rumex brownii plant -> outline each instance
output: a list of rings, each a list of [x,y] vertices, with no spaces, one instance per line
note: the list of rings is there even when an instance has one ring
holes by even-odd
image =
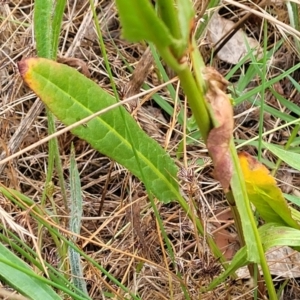
[[[208,289],[213,288],[227,276],[233,275],[236,269],[247,264],[253,277],[257,271],[257,265],[261,266],[268,291],[268,299],[278,299],[276,294],[264,253],[271,246],[291,243],[278,238],[279,233],[284,231],[286,236],[299,235],[298,214],[288,207],[279,189],[264,167],[247,154],[242,154],[238,157],[232,133],[234,124],[231,100],[227,93],[228,82],[213,68],[206,67],[199,52],[195,38],[194,18],[195,14],[191,1],[182,0],[157,1],[155,9],[148,0],[130,0],[130,7],[127,0],[115,0],[123,30],[123,37],[132,42],[145,41],[155,48],[162,59],[177,74],[203,140],[207,147],[214,165],[214,176],[220,182],[232,211],[242,247],[228,266],[211,236],[205,233],[201,219],[194,216],[184,196],[180,193],[177,178],[177,168],[175,163],[161,146],[143,132],[129,113],[120,104],[117,93],[112,96],[96,84],[72,68],[55,62],[61,22],[66,1],[35,1],[35,34],[38,58],[23,59],[18,65],[20,73],[26,83],[41,99],[48,109],[49,133],[55,133],[53,114],[64,124],[72,127],[71,133],[85,140],[94,148],[122,165],[143,182],[147,192],[171,257],[172,251],[154,203],[153,197],[164,203],[176,200],[194,222],[199,233],[204,236],[215,258],[220,260],[225,270],[223,274],[212,282]],[[42,206],[32,210],[41,225],[40,230],[45,227],[49,230],[57,245],[63,243],[60,254],[63,270],[68,271],[66,260],[68,246],[72,264],[80,267],[80,255],[89,259],[76,245],[51,228],[40,216],[51,216]],[[60,178],[60,184],[65,200],[65,207],[68,208],[57,143],[54,139],[49,146],[49,166],[46,186],[50,182],[55,162]],[[80,281],[68,290],[63,280],[58,284],[52,285],[72,296],[81,299],[88,299],[84,283]],[[32,204],[31,200],[12,190],[2,188],[2,193],[24,209]],[[297,157],[293,159],[282,150],[265,143],[260,143],[259,148],[265,147],[298,168]],[[251,201],[266,224],[258,228],[250,205]],[[111,280],[134,298],[139,299],[119,282],[110,275]],[[52,226],[60,227],[59,221],[55,219]],[[100,29],[98,28],[99,41],[103,44]],[[292,246],[299,246],[299,241],[295,238]],[[102,266],[96,265],[97,269],[104,273]],[[73,189],[80,188],[77,180]],[[51,197],[45,188],[45,196]],[[271,84],[264,82],[264,88]],[[105,47],[101,48],[105,57]],[[187,300],[189,294],[184,290]],[[0,261],[9,265],[7,260]],[[258,290],[263,294],[263,287]],[[24,267],[20,272],[26,273]]]

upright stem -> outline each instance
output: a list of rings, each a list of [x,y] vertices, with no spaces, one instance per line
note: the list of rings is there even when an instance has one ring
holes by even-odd
[[[188,67],[177,73],[180,80],[183,89],[188,99],[188,102],[196,121],[201,133],[203,140],[206,141],[210,130],[212,128],[212,124],[208,112],[206,108],[205,100],[203,94],[199,90],[198,86],[192,73]]]

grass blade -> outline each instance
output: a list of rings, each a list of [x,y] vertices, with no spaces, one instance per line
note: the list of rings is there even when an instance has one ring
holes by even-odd
[[[263,142],[264,147],[266,148],[283,161],[289,165],[297,170],[300,170],[300,154],[285,150],[279,147],[269,143]]]
[[[0,260],[1,258],[0,267],[0,276],[13,287],[22,294],[27,296],[31,299],[38,300],[42,299],[47,300],[61,299],[50,287],[39,280],[35,278],[36,274],[30,269],[28,265],[10,251],[3,245],[0,242]],[[24,269],[28,270],[27,274],[17,269],[18,266]],[[7,260],[11,263],[9,265],[3,262]],[[16,268],[12,267],[16,265]]]
[[[81,193],[81,187],[79,173],[76,165],[75,156],[75,152],[73,144],[71,150],[70,178],[71,200],[70,232],[80,235],[81,222],[82,212],[83,214],[82,205],[83,200]],[[82,266],[80,260],[80,254],[76,251],[73,248],[69,247],[69,255],[71,271],[73,277],[72,278],[74,285],[87,295],[88,295],[86,283],[84,279]],[[73,235],[73,241],[75,242],[77,238]]]

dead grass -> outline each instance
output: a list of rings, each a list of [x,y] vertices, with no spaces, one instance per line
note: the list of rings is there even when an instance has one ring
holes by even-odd
[[[199,299],[199,289],[221,272],[220,264],[211,257],[204,242],[197,234],[191,221],[176,203],[165,204],[157,203],[167,233],[173,245],[176,264],[172,264],[164,245],[150,205],[142,185],[121,166],[93,150],[83,141],[67,133],[58,137],[65,178],[68,184],[70,144],[74,142],[84,198],[84,219],[81,235],[91,241],[82,240],[78,242],[82,249],[131,290],[139,293],[141,299],[169,299],[172,290],[172,299],[185,299],[176,272],[183,274],[183,282],[189,292],[191,299]],[[16,63],[23,58],[36,55],[33,38],[32,27],[33,1],[15,0],[0,6],[0,116],[1,120],[0,137],[1,159],[47,136],[47,122],[42,104],[24,85],[17,71]],[[237,242],[230,215],[226,215],[225,219],[215,215],[226,210],[226,204],[218,184],[212,177],[212,172],[207,152],[201,143],[194,143],[187,147],[185,155],[190,168],[186,170],[183,162],[178,161],[183,173],[182,188],[186,191],[190,191],[199,205],[199,211],[194,213],[202,215],[211,233],[218,231],[217,239],[224,242],[223,247],[232,249],[229,256],[233,254]],[[110,84],[92,24],[88,0],[68,1],[61,37],[59,56],[63,58],[75,57],[86,63],[94,81],[111,93]],[[116,85],[121,95],[138,92],[140,88],[135,86],[125,62],[136,69],[146,48],[143,44],[129,44],[121,38],[119,25],[113,1],[101,1],[97,11]],[[0,179],[2,185],[16,189],[38,202],[45,187],[48,145],[43,144],[0,167]],[[168,115],[160,110],[154,102],[146,97],[138,101],[144,105],[141,109],[137,103],[131,108],[137,120],[146,131],[168,149],[172,157],[176,157],[176,150],[183,137],[183,128]],[[236,123],[235,138],[240,139],[250,139],[258,134],[258,109],[244,103],[236,109]],[[91,265],[83,261],[84,271],[91,299],[105,299],[102,292],[109,291],[121,295],[121,291]],[[240,284],[228,281],[212,292],[202,295],[200,299],[251,299],[252,295],[244,282]],[[286,70],[299,60],[288,40],[274,55],[274,66]],[[30,218],[26,217],[8,200],[1,197],[1,208],[15,217],[15,221],[36,233],[37,225]],[[300,177],[296,172],[291,173],[284,166],[278,174],[285,188],[287,181],[291,191],[298,188]],[[68,214],[64,211],[57,176],[52,178],[53,186],[53,196],[60,219],[68,219]],[[139,73],[151,87],[162,82],[152,62],[151,67],[141,68]],[[50,238],[43,243],[42,256],[55,266],[57,259],[53,242]],[[300,95],[294,94],[290,82],[284,80],[279,87],[294,103],[298,104]],[[254,16],[254,22],[246,23],[247,30],[259,39],[261,22]],[[295,279],[283,299],[299,299],[298,283]],[[280,120],[266,113],[264,123],[266,130],[281,124]],[[275,143],[285,143],[288,133],[279,130],[269,139]],[[223,74],[227,74],[231,66],[215,59],[213,63]],[[282,7],[274,7],[274,15],[278,15],[280,21],[286,22],[286,10]],[[270,43],[280,38],[280,32],[270,28]],[[269,104],[280,110],[278,102],[271,95],[265,95]],[[164,88],[160,95],[171,102],[169,93]],[[256,155],[255,147],[248,146],[243,149]],[[236,18],[244,10],[235,10],[232,19]],[[203,52],[209,59],[208,47],[203,46]],[[203,158],[204,165],[199,167],[196,162]],[[138,273],[141,263],[139,256],[146,261]],[[299,71],[292,76],[299,81]],[[196,1],[197,7],[202,7],[202,1]],[[61,124],[57,121],[57,128],[62,128]]]

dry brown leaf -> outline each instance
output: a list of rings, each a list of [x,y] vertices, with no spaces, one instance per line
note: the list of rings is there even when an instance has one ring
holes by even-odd
[[[59,62],[67,65],[74,68],[79,68],[80,72],[84,75],[89,78],[91,77],[91,75],[88,68],[87,64],[82,60],[77,58],[71,57],[60,57],[56,60]]]
[[[204,70],[204,76],[207,82],[208,89],[205,96],[211,111],[211,116],[214,122],[214,128],[209,133],[207,141],[207,146],[215,168],[214,173],[215,178],[220,182],[225,192],[228,191],[233,170],[231,158],[229,150],[229,145],[231,138],[234,124],[233,119],[233,110],[228,95],[226,95],[225,91],[228,84],[224,77],[213,68],[209,67]]]
[[[141,88],[149,73],[153,64],[153,58],[152,53],[150,49],[150,47],[148,47],[143,54],[136,67],[123,93],[124,93],[124,99],[135,95],[139,93]],[[126,104],[129,106],[129,111],[131,112],[138,106],[139,100],[138,98],[133,100]]]
[[[217,246],[222,251],[223,255],[227,260],[231,260],[239,248],[238,234],[234,233],[231,233],[228,227],[230,226],[233,219],[232,212],[230,209],[222,210],[224,209],[219,209],[213,212],[217,215],[215,217],[218,222],[215,221],[214,224],[215,229],[212,233]]]
[[[240,29],[231,38],[218,53],[217,56],[222,60],[232,64],[237,64],[245,55],[249,53],[248,48],[253,49],[258,49],[254,51],[254,55],[258,53],[262,57],[262,50],[259,44],[255,39],[247,37],[245,33]],[[217,44],[221,40],[225,34],[231,30],[235,25],[235,23],[229,20],[222,17],[217,13],[215,13],[210,22],[208,28],[208,37],[209,41],[213,44]]]

